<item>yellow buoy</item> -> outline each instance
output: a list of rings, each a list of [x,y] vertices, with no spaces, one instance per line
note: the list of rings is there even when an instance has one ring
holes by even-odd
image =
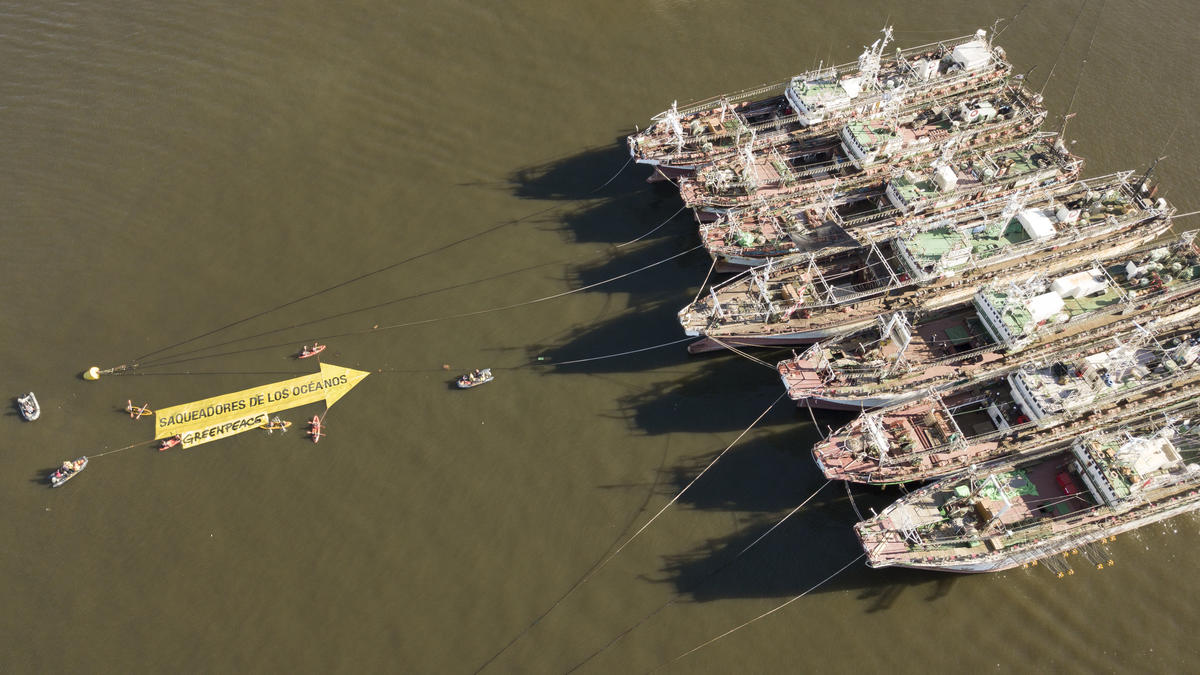
[[[94,381],[100,379],[100,370],[97,366],[93,366],[83,373],[83,377],[85,380]]]

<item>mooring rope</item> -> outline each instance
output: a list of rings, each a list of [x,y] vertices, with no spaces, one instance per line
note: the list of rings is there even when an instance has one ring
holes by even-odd
[[[145,446],[153,443],[153,441],[148,442],[142,441],[127,446],[93,455],[84,455],[88,456],[89,460],[99,458],[141,446]]]
[[[708,336],[708,338],[732,352],[757,364],[768,368],[772,370],[776,370],[775,366],[744,351],[736,348],[730,344],[712,336]]]
[[[438,288],[351,309],[285,326],[208,345],[166,355],[156,358],[142,361],[138,364],[144,367],[150,364],[174,359],[267,336],[372,310],[380,309],[392,305],[415,299],[433,296],[439,294],[497,280],[501,278],[552,265],[570,262],[570,260],[564,259],[529,266]]]
[[[700,472],[674,497],[637,531],[619,547],[598,567],[596,571],[602,568],[634,540],[671,506],[675,504],[689,489],[752,429],[765,417],[786,394],[779,397],[773,402],[745,429]]]
[[[1078,11],[1070,27],[1067,35],[1063,43],[1060,47],[1059,51],[1052,65],[1049,73],[1039,92],[1039,96],[1043,93],[1054,73],[1058,62],[1062,55],[1066,47],[1082,13],[1087,4],[1088,0],[1082,0]]]
[[[631,155],[629,159],[625,163],[615,174],[604,183],[591,191],[592,194],[602,189],[608,185],[620,175],[633,161],[633,156]]]
[[[823,440],[827,440],[827,436],[820,430],[819,425],[815,417],[810,401],[807,397],[805,400],[805,404],[807,408],[814,427]]]
[[[849,481],[843,481],[846,490],[847,496],[857,517],[859,522],[865,520],[857,505],[849,485]]]
[[[779,397],[769,406],[711,462],[698,474],[673,498],[624,542],[573,585],[554,605],[556,607],[569,595],[583,585],[597,574],[643,532],[687,491],[759,422],[783,397]],[[497,657],[499,652],[475,672],[481,671]],[[508,649],[517,639],[513,639],[500,653]],[[549,611],[538,618],[539,622]]]
[[[608,548],[579,579],[574,582],[564,593],[531,622],[515,635],[501,648],[474,670],[472,675],[478,675],[506,652],[532,630],[564,601],[580,586],[587,580],[593,569],[602,562],[608,551],[612,549],[633,525],[638,515],[644,511],[658,485],[670,446],[670,437],[668,434],[658,471],[643,502],[630,518],[617,536],[610,544]]]
[[[686,342],[692,340],[692,336],[648,347],[630,350],[622,352],[558,362],[550,361],[542,362],[539,356],[539,362],[530,365],[541,366],[562,366],[601,360],[623,356],[657,349]]]
[[[819,493],[826,487],[833,482],[831,478],[807,498],[793,509],[785,516],[741,551],[735,557],[739,557],[759,543],[763,539],[789,519],[793,515],[806,505]]]
[[[678,602],[684,592],[694,592],[700,588],[712,578],[729,567],[780,525],[810,501],[832,481],[828,481],[820,487],[800,504],[753,542],[723,564],[709,572],[697,583],[685,591],[678,592],[675,596],[635,623],[619,633],[607,643],[584,659],[567,670],[568,674],[578,669],[609,649],[624,637],[664,610]]]
[[[778,606],[753,618],[748,621],[693,648],[656,667],[652,670],[658,670],[664,666],[680,660],[687,656],[772,614],[779,611],[832,580],[856,562],[866,556],[865,551],[832,574],[808,589]]]
[[[511,225],[518,224],[531,218],[563,208],[565,204],[556,204],[514,219],[507,220],[475,233],[373,270],[342,281],[330,286],[289,301],[244,317],[197,335],[148,352],[133,359],[135,365],[151,356],[174,349],[229,329],[252,320],[377,275],[432,254],[437,253]],[[633,160],[632,155],[615,175],[591,191],[594,193],[607,186],[628,167]]]
[[[449,320],[473,317],[527,306],[552,300],[589,290],[631,276],[689,254],[703,247],[702,244],[633,270],[578,288],[542,297],[502,306],[419,320],[335,334],[311,337],[308,339],[319,340],[327,340],[360,335],[423,325]],[[133,364],[127,368],[146,368],[161,367],[185,362],[272,349],[292,345],[293,341],[227,352],[195,356],[141,365]]]
[[[616,245],[616,248],[621,248],[637,242],[646,237],[652,234],[670,222],[676,216],[687,208],[686,206],[682,207],[657,226],[638,237],[634,239],[621,244]]]
[[[698,300],[709,280],[717,264],[717,257],[714,256],[714,259],[704,280],[700,286],[691,304],[694,305]]]
[[[1027,8],[1031,1],[1032,0],[1027,0],[1018,10],[1010,20],[999,31],[995,32],[992,38],[993,41],[998,38],[1010,27],[1015,23],[1023,11]]]
[[[1106,0],[1102,0],[1100,8],[1097,13],[1097,18],[1095,23],[1077,75],[1074,89],[1072,93],[1071,98],[1064,114],[1064,127],[1072,112],[1078,91],[1088,62],[1087,60],[1094,42],[1098,28],[1101,22],[1102,14]]]
[[[499,223],[475,233],[442,245],[408,257],[401,260],[345,280],[306,295],[244,317],[187,339],[157,349],[137,357],[134,361],[138,362],[153,355],[161,353],[223,331],[246,322],[327,293],[396,268],[408,263],[448,249],[511,225],[519,224],[524,221],[565,207],[565,204],[556,204],[520,217]]]

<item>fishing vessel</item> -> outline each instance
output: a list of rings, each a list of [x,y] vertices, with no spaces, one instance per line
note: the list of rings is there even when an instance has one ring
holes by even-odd
[[[1173,419],[1129,427],[1113,427],[1066,440],[1037,457],[992,462],[925,486],[906,495],[880,513],[854,526],[870,567],[904,567],[961,572],[991,572],[1053,559],[1110,537],[1200,508],[1200,465],[1194,463],[1200,446],[1200,429],[1194,424],[1198,411],[1194,405]]]
[[[1103,336],[1131,329],[1135,322],[1155,330],[1200,314],[1200,250],[1194,242],[1196,232],[1187,232],[1168,242],[1146,246],[1110,260],[1084,262],[1053,277],[1036,274],[1025,282],[983,286],[971,299],[934,311],[914,314],[899,312],[877,317],[875,325],[846,336],[817,343],[795,357],[778,363],[777,369],[789,396],[799,404],[828,409],[861,410],[890,405],[919,397],[933,387],[942,387],[973,380],[1054,352],[1068,351]]]
[[[987,87],[1005,79],[1012,71],[1002,48],[993,45],[987,31],[885,54],[893,29],[886,27],[881,38],[864,50],[855,63],[813,69],[783,81],[701,101],[682,107],[676,105],[654,117],[651,126],[627,138],[632,159],[656,168],[651,180],[673,179],[736,152],[787,142],[802,142],[835,134],[847,119],[868,118],[885,110],[901,113],[930,101]]]
[[[1153,240],[1169,229],[1174,211],[1164,199],[1152,200],[1145,195],[1144,182],[1129,183],[1129,172],[1078,182],[1070,192],[1045,199],[1037,192],[999,207],[966,209],[953,219],[928,219],[912,223],[909,232],[861,248],[826,254],[806,254],[756,267],[717,285],[677,314],[686,335],[702,338],[688,346],[692,353],[723,348],[725,344],[781,346],[804,344],[852,332],[874,324],[878,315],[899,311],[932,311],[970,298],[984,283],[1001,284],[1028,279],[1035,271],[1049,276],[1093,258],[1117,256]]]
[[[472,388],[492,381],[494,378],[489,367],[484,369],[477,369],[461,376],[456,382],[457,386],[462,389]]]
[[[18,410],[24,420],[29,421],[37,420],[40,416],[40,406],[33,391],[16,399]]]
[[[88,464],[88,458],[84,456],[72,461],[64,461],[61,467],[52,472],[49,477],[50,487],[56,488],[61,486],[84,470]]]
[[[934,217],[952,220],[967,210],[991,207],[1012,196],[1035,189],[1040,199],[1051,199],[1078,189],[1074,184],[1083,162],[1070,154],[1052,134],[1039,134],[983,154],[970,153],[955,160],[943,159],[929,167],[897,172],[886,180],[876,180],[857,189],[842,191],[834,185],[821,202],[790,201],[777,207],[765,203],[757,208],[732,210],[720,216],[716,222],[700,224],[701,239],[720,269],[725,271],[759,265],[770,259],[799,253],[845,250],[889,238],[907,229],[919,228]],[[931,198],[910,206],[891,199],[891,194],[907,195],[912,185],[932,186]],[[928,181],[922,179],[920,172],[930,175]]]
[[[710,220],[729,209],[783,201],[811,204],[833,199],[835,205],[859,201],[881,194],[888,176],[910,166],[986,154],[1019,144],[1038,128],[1047,114],[1040,97],[1019,85],[972,92],[970,97],[950,100],[941,99],[907,115],[885,115],[878,118],[848,121],[838,133],[820,141],[769,146],[756,153],[747,145],[745,151],[698,169],[693,176],[679,181],[679,189],[685,205],[696,210],[699,220]]]
[[[828,478],[874,484],[893,484],[933,479],[967,469],[972,465],[1003,457],[1034,453],[1054,439],[1075,436],[1095,428],[1158,414],[1172,406],[1193,402],[1200,390],[1200,320],[1193,320],[1169,329],[1152,332],[1141,328],[955,386],[934,391],[921,398],[863,414],[813,447],[813,457]]]

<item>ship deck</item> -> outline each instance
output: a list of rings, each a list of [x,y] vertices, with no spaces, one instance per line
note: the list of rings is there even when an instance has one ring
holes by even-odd
[[[875,328],[825,346],[826,356],[833,372],[828,376],[817,373],[815,360],[799,358],[786,362],[787,366],[780,371],[793,398],[798,398],[810,393],[834,390],[849,396],[866,395],[878,390],[893,390],[903,381],[908,388],[920,388],[923,382],[931,383],[950,376],[964,376],[1003,357],[998,351],[989,351],[968,363],[948,359],[962,352],[975,350],[994,343],[969,305],[958,312],[914,325],[911,333],[912,339],[902,356],[904,360],[895,375],[885,378],[883,373],[899,351],[899,345],[880,339]]]

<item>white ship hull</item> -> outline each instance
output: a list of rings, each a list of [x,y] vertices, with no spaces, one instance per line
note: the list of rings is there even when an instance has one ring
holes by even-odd
[[[855,321],[822,328],[770,335],[758,335],[744,336],[738,335],[718,336],[714,339],[695,330],[687,330],[685,334],[701,338],[688,346],[689,353],[699,353],[724,349],[716,340],[730,344],[736,347],[745,346],[779,347],[805,345],[825,339],[840,336],[875,324],[874,316]]]
[[[826,410],[859,411],[892,405],[913,398],[919,397],[922,392],[917,392],[913,394],[899,394],[856,397],[852,396],[842,397],[818,395],[810,395],[796,400],[798,406],[806,406]]]

